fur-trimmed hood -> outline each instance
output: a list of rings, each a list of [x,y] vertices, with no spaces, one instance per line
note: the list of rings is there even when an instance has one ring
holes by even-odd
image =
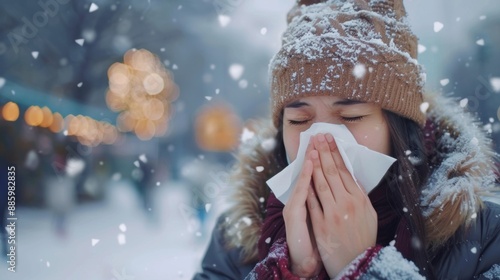
[[[482,207],[482,197],[495,195],[491,192],[495,187],[495,153],[491,148],[491,142],[479,124],[452,99],[435,95],[426,95],[427,118],[433,125],[432,135],[435,147],[430,156],[433,167],[427,183],[422,190],[421,207],[425,218],[428,243],[438,247],[454,235],[462,225],[468,226]],[[244,262],[256,261],[257,255],[257,243],[260,236],[260,228],[263,221],[265,206],[269,191],[266,181],[278,172],[277,163],[271,152],[274,148],[276,131],[270,121],[255,124],[248,129],[255,131],[254,137],[242,143],[237,156],[237,163],[232,175],[230,184],[234,191],[232,198],[233,205],[227,212],[225,227],[229,246],[241,247]]]

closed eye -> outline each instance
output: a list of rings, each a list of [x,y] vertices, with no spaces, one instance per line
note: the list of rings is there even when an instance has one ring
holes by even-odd
[[[300,121],[294,120],[290,120],[288,121],[290,125],[301,125],[306,124],[310,121],[308,120],[304,120]]]
[[[365,117],[366,116],[359,116],[355,117],[341,117],[342,120],[346,122],[354,122],[359,121]]]

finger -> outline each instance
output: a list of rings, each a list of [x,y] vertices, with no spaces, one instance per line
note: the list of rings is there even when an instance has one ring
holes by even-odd
[[[315,191],[319,198],[319,202],[322,207],[324,212],[330,212],[332,206],[335,202],[335,199],[331,189],[325,177],[322,169],[318,151],[314,150],[310,152],[310,157],[313,164],[313,173],[312,177]]]
[[[322,221],[324,217],[324,213],[322,209],[316,193],[312,186],[308,192],[307,204],[310,218],[311,219],[311,223],[313,226],[316,225]]]
[[[342,185],[343,184],[331,150],[329,144],[328,139],[332,140],[334,137],[329,134],[323,135],[318,133],[315,140],[315,148],[318,149],[322,168],[325,177],[330,187],[332,192],[335,199],[337,199],[337,196],[342,195],[345,189]]]
[[[333,159],[337,168],[339,176],[343,184],[345,190],[349,193],[353,195],[362,193],[360,188],[357,184],[349,171],[345,165],[344,161],[341,155],[335,140],[331,134],[327,139]]]
[[[294,187],[290,201],[291,204],[298,205],[305,205],[308,189],[311,185],[312,173],[313,168],[311,160],[305,160],[300,174]]]

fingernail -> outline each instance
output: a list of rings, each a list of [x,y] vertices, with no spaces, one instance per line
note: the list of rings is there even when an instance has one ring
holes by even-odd
[[[333,142],[334,139],[332,135],[330,134],[326,134],[326,138],[329,143]]]

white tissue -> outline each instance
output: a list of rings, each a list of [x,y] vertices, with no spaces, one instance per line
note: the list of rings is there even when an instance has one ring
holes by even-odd
[[[396,160],[396,159],[381,153],[371,150],[364,146],[358,144],[354,137],[350,132],[345,125],[339,125],[327,123],[313,123],[309,129],[300,134],[300,143],[296,159],[280,172],[266,182],[280,201],[285,205],[291,194],[296,181],[301,171],[304,162],[306,150],[311,136],[321,133],[325,134],[329,133],[334,137],[340,153],[346,166],[359,186],[360,185],[369,193],[376,187],[389,168]]]

